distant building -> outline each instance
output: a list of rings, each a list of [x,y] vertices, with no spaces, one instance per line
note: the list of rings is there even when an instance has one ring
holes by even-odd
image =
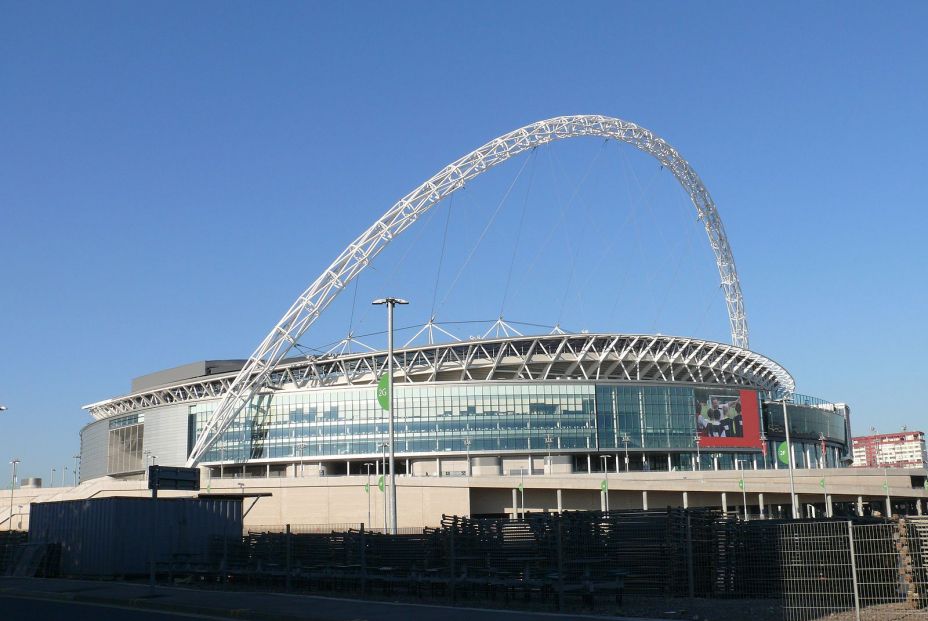
[[[926,453],[925,434],[920,431],[905,431],[886,434],[877,434],[853,438],[853,453],[854,461],[853,466],[859,467],[925,468],[928,463],[928,457]]]

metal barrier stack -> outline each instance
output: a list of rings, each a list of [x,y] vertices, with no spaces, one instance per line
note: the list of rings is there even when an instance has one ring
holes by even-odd
[[[525,607],[573,608],[572,601],[601,611],[622,606],[625,594],[647,602],[716,600],[709,607],[720,613],[723,599],[733,600],[727,610],[736,610],[750,601],[788,621],[823,619],[928,620],[928,519],[782,520],[743,521],[740,517],[704,509],[527,514],[523,520],[445,516],[438,528],[406,529],[396,536],[368,530],[364,525],[287,525],[283,527],[251,527],[243,537],[212,540],[207,566],[161,568],[161,575],[190,582],[217,581],[229,585],[310,592],[342,592],[354,595],[423,598],[448,602],[478,604],[503,601]]]

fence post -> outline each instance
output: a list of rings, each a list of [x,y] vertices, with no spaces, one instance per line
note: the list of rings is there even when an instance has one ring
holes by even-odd
[[[360,535],[359,539],[360,551],[361,588],[362,594],[367,594],[367,574],[366,551],[366,537],[365,524],[361,522],[360,529]]]
[[[455,547],[455,533],[457,524],[457,520],[454,520],[450,529],[450,552],[449,556],[450,568],[450,574],[451,600],[453,604],[456,600],[456,570]]]
[[[688,589],[689,598],[695,598],[694,572],[693,546],[692,535],[691,515],[689,511],[686,511],[686,533],[687,555]]]
[[[291,525],[286,523],[285,538],[286,568],[286,575],[285,588],[288,593],[291,589],[291,575],[292,571],[291,558]]]
[[[860,609],[859,590],[856,563],[856,559],[855,546],[853,532],[853,523],[849,519],[847,522],[852,576],[852,580],[854,593],[855,617],[856,621],[860,621]]]
[[[564,586],[563,563],[562,527],[563,517],[559,516],[557,520],[557,537],[556,541],[557,545],[558,591],[558,610],[563,613],[564,607]]]

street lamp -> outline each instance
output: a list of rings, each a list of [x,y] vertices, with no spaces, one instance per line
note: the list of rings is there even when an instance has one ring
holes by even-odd
[[[388,369],[389,393],[388,397],[389,405],[388,413],[389,457],[389,503],[391,518],[390,528],[393,535],[397,534],[397,512],[395,478],[394,415],[395,405],[393,367],[393,337],[394,325],[393,318],[395,305],[408,305],[408,301],[398,298],[389,297],[373,300],[372,305],[387,305]]]
[[[299,454],[300,459],[299,464],[300,468],[299,469],[299,475],[301,479],[304,475],[304,467],[303,456],[306,445],[305,443],[300,443],[296,446],[300,453]]]
[[[364,465],[366,469],[367,473],[367,483],[366,488],[368,499],[368,518],[367,523],[369,529],[372,526],[371,517],[371,503],[370,480],[370,470],[374,463],[370,462],[366,462]]]
[[[13,501],[16,479],[16,468],[19,463],[21,463],[21,460],[17,458],[13,458],[10,463],[12,467],[11,483],[10,504],[10,517],[8,525],[8,530],[12,530]]]
[[[701,438],[698,432],[694,436],[695,446],[697,451],[697,455],[696,466],[693,470],[700,469],[701,471],[701,463],[700,440]]]
[[[744,470],[745,472],[744,464],[749,460],[741,459],[735,459],[736,469],[739,463],[742,466],[740,467],[741,475],[739,485],[741,487],[743,499],[744,517],[745,521],[749,521],[748,509],[746,497],[746,486],[744,476]]]
[[[470,448],[472,441],[470,437],[465,437],[463,441],[464,447],[465,445],[467,463],[466,474],[467,477],[471,477],[472,472],[471,467]]]
[[[73,459],[75,460],[74,475],[75,486],[79,485],[79,471],[81,459],[81,454],[73,455]]]
[[[622,433],[622,440],[624,444],[625,448],[625,455],[624,460],[626,468],[626,472],[630,471],[629,470],[629,458],[628,447],[630,440],[628,433]]]
[[[546,474],[550,474],[552,470],[551,455],[551,446],[553,443],[554,439],[553,435],[549,433],[550,434],[546,434],[545,441],[546,446],[548,454],[547,458],[547,462],[548,470]]]
[[[788,419],[787,402],[786,396],[781,399],[772,401],[772,403],[779,401],[782,406],[787,449],[788,464],[790,491],[792,514],[793,519],[798,519],[798,509],[796,501],[794,478],[794,461],[790,435],[790,431]]]
[[[55,476],[57,472],[57,471],[56,467],[51,469],[50,482],[50,486],[54,488]]]

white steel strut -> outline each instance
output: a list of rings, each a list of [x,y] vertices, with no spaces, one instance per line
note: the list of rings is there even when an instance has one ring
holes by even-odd
[[[499,137],[448,165],[400,200],[344,250],[335,260],[298,298],[251,355],[213,411],[195,442],[187,463],[191,468],[200,461],[211,446],[266,384],[270,373],[340,292],[396,237],[433,206],[485,171],[527,150],[558,140],[582,136],[596,136],[627,143],[651,155],[672,172],[689,195],[704,226],[715,256],[727,305],[733,345],[748,349],[748,331],[741,290],[733,257],[722,223],[708,190],[691,166],[667,142],[633,123],[615,118],[596,115],[575,115],[558,117],[530,124]]]

